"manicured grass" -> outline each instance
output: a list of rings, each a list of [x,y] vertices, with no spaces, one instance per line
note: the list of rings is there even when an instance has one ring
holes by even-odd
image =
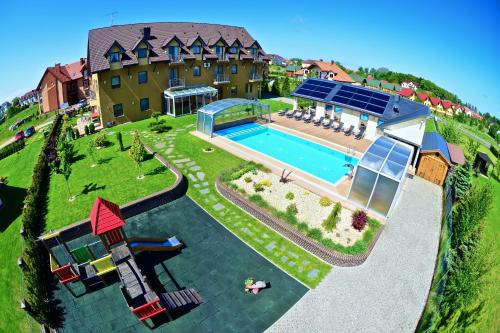
[[[0,189],[0,196],[6,205],[0,212],[0,314],[0,332],[24,332],[38,329],[24,311],[19,308],[19,303],[22,297],[22,276],[16,262],[22,251],[22,239],[19,233],[21,226],[21,212],[26,191],[32,180],[32,172],[43,144],[43,137],[39,134],[27,142],[27,146],[23,150],[0,161],[0,176],[7,177],[8,183],[6,187]]]
[[[93,140],[95,135],[84,137],[74,141],[75,151],[75,161],[72,166],[72,173],[69,179],[70,192],[77,197],[72,203],[68,201],[69,196],[64,176],[52,173],[49,194],[47,222],[47,230],[53,230],[83,219],[88,217],[95,198],[99,196],[121,205],[161,190],[173,184],[176,176],[150,155],[141,167],[145,177],[141,180],[137,179],[138,171],[135,164],[128,155],[128,150],[121,152],[116,140],[116,130],[107,130],[108,139],[112,144],[102,149],[94,149],[94,158],[100,161],[95,168],[91,168],[93,161],[87,149],[89,140]],[[130,131],[122,130],[123,142],[126,149],[131,143]]]
[[[483,242],[490,250],[491,257],[493,261],[493,265],[490,272],[484,278],[487,283],[482,294],[486,301],[483,313],[479,322],[472,331],[488,333],[497,333],[500,326],[500,318],[498,315],[500,312],[500,244],[499,240],[500,238],[500,182],[490,177],[490,183],[494,190],[493,206],[484,224],[484,229]],[[479,177],[474,180],[479,183],[488,183],[488,179],[483,177]]]
[[[426,124],[425,131],[428,132],[437,132],[437,131],[434,120],[432,119],[427,119]]]
[[[480,138],[495,146],[498,146],[494,138],[493,138],[488,134],[486,129],[482,130],[481,130],[475,126],[472,126],[468,124],[459,122],[458,120],[452,118],[439,116],[440,119],[447,122],[452,122],[456,124],[458,126],[474,134]]]
[[[15,130],[11,132],[8,127],[17,121],[24,118],[30,115],[36,115],[38,111],[38,105],[35,104],[13,116],[12,118],[7,119],[4,123],[0,124],[0,144],[12,137],[20,130],[25,130],[31,126],[36,126],[47,121],[52,117],[53,117],[53,113],[44,114],[37,118],[35,117],[31,120],[25,123]]]
[[[267,104],[271,106],[270,107],[271,113],[279,112],[280,111],[287,108],[290,109],[294,106],[293,105],[288,103],[276,100],[266,99],[259,99],[259,101]]]
[[[324,276],[331,270],[331,266],[307,252],[237,207],[217,192],[215,188],[215,180],[222,171],[236,166],[244,162],[241,159],[202,140],[188,132],[195,129],[193,125],[188,130],[184,130],[186,126],[195,124],[195,115],[178,118],[161,117],[172,127],[171,133],[177,133],[174,143],[175,144],[174,157],[169,157],[163,149],[157,151],[171,162],[180,159],[188,158],[195,161],[204,173],[204,180],[209,183],[210,194],[216,201],[224,206],[226,212],[224,216],[214,207],[214,203],[207,201],[207,195],[203,194],[194,186],[194,182],[189,182],[188,195],[227,228],[273,263],[308,286],[313,287],[317,286]],[[118,126],[114,129],[124,132],[134,129],[141,131],[147,130],[148,120]],[[166,138],[166,134],[154,134],[150,132],[143,140],[154,146]],[[293,260],[301,263],[303,269],[299,270],[298,265],[291,266],[281,260],[285,257],[291,258],[290,252],[298,256]],[[197,174],[184,164],[181,169],[184,174]],[[253,235],[265,236],[266,240],[265,244],[258,242]],[[208,147],[214,148],[214,152],[205,154],[202,150]],[[317,270],[317,275],[313,277],[307,276],[312,270]],[[274,242],[274,249],[270,249],[265,246],[270,242]],[[231,220],[225,219],[228,214],[238,217]],[[245,225],[244,230],[239,224]],[[247,231],[251,231],[252,235]]]

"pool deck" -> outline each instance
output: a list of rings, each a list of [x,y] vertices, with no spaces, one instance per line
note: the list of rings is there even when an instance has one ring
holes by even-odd
[[[143,325],[130,311],[120,291],[118,282],[79,297],[74,297],[58,283],[54,292],[63,313],[61,327],[57,332],[258,332],[262,332],[278,319],[309,290],[253,250],[228,231],[188,197],[184,197],[127,220],[124,229],[128,237],[153,237],[163,239],[175,235],[185,243],[185,248],[178,252],[141,252],[136,255],[137,263],[156,293],[188,288],[196,288],[205,302],[189,312],[170,322],[157,321],[158,327],[152,330]],[[271,282],[271,287],[256,295],[243,293],[243,281],[249,276]]]

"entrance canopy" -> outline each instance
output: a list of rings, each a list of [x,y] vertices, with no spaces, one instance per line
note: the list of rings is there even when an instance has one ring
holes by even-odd
[[[349,199],[357,203],[382,215],[387,216],[392,208],[394,202],[396,202],[412,156],[413,148],[398,141],[385,137],[379,137],[369,148],[358,163],[349,194]]]
[[[250,122],[260,118],[264,119],[266,115],[269,122],[270,120],[270,105],[254,100],[239,98],[230,98],[216,101],[206,105],[199,109],[197,115],[197,130],[207,135],[212,136],[214,131],[214,127],[222,125],[229,128],[231,124],[237,125],[236,123],[240,124],[246,122]]]

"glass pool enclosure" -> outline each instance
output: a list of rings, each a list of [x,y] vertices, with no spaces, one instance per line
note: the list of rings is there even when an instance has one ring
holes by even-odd
[[[399,195],[411,158],[413,152],[413,148],[395,140],[385,137],[379,137],[368,149],[358,163],[349,194],[348,198],[364,207],[374,211],[382,215],[387,216],[390,212]]]

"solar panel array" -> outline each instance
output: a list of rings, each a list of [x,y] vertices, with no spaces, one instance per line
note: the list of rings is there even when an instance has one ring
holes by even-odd
[[[346,105],[355,107],[376,113],[383,114],[384,111],[390,98],[390,96],[366,89],[357,88],[352,86],[342,86],[341,88],[332,99],[332,103],[333,102],[341,103]]]
[[[299,89],[294,93],[314,98],[325,99],[331,91],[335,88],[337,84],[332,82],[328,81],[309,79],[308,81],[301,85]]]

